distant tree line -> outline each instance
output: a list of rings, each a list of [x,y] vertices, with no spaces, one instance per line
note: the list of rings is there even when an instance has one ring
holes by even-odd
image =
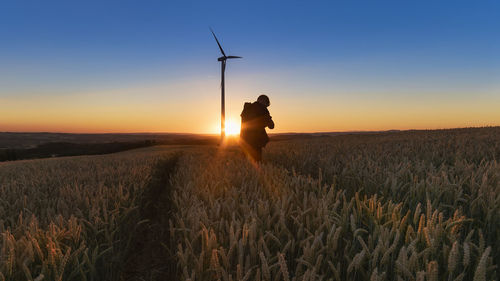
[[[173,139],[159,141],[149,140],[130,142],[89,143],[52,142],[39,145],[33,148],[17,149],[0,149],[0,162],[27,159],[45,158],[66,156],[91,155],[108,154],[133,149],[158,145],[200,145],[215,144],[217,139],[207,138],[171,138]]]

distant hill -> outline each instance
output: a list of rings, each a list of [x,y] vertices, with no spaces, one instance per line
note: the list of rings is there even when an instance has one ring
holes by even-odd
[[[47,132],[32,133],[0,132],[0,161],[6,161],[63,156],[90,155],[112,153],[137,148],[158,145],[215,145],[219,143],[219,135],[188,134],[164,133],[135,133],[89,134],[57,133],[45,133]],[[415,130],[361,131],[337,132],[299,133],[290,133],[270,134],[271,141],[282,141],[295,139],[339,137],[353,135],[358,135],[358,136],[378,134],[387,135],[400,135],[411,134],[415,132],[421,132],[432,131],[445,133],[452,131],[457,134],[465,133],[471,130],[487,130],[487,128],[459,128],[457,129],[427,130]]]
[[[63,143],[89,144],[98,143],[129,142],[152,141],[166,144],[171,143],[178,144],[184,142],[208,141],[216,138],[214,136],[190,134],[162,133],[141,133],[131,134],[127,133],[97,134],[85,134],[63,133],[48,133],[44,132],[30,133],[4,132],[0,132],[0,149],[17,149],[34,148],[42,144],[58,142]]]
[[[158,145],[215,145],[218,141],[218,137],[205,135],[183,134],[76,134],[54,133],[0,133],[0,161],[12,161],[16,160],[66,156],[108,154],[143,147]]]

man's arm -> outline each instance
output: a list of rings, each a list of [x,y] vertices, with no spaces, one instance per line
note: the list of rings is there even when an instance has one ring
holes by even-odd
[[[264,122],[264,127],[269,127],[270,129],[274,129],[275,125],[269,112],[267,108],[264,108],[263,120]]]
[[[269,129],[274,129],[275,125],[273,121],[271,116],[269,115],[268,121],[267,123],[267,127],[271,128]]]

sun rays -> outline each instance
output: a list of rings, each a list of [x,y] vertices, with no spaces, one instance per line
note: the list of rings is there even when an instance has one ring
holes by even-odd
[[[235,120],[229,119],[225,121],[225,130],[227,135],[230,136],[235,136],[239,135],[241,126],[242,125],[238,122],[233,121]]]

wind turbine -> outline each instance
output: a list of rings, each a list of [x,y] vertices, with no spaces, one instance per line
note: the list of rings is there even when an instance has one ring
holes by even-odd
[[[219,59],[217,60],[221,62],[221,144],[223,143],[225,136],[225,75],[226,60],[229,59],[243,58],[239,56],[226,56],[226,55],[217,38],[215,34],[212,29],[210,29],[215,39],[222,54],[222,57],[217,58]]]

